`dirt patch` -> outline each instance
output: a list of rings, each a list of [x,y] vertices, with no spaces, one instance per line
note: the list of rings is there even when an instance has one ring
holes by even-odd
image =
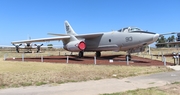
[[[125,58],[125,55],[105,55],[107,56],[103,56],[99,58],[96,58],[96,65],[127,65]],[[143,58],[135,56],[132,56],[132,60],[130,62],[129,60],[129,65],[133,65],[138,66],[142,65],[143,66],[156,66],[156,65],[160,66],[164,65],[164,63],[160,61],[148,59],[147,58]],[[94,58],[93,56],[86,56],[83,58],[78,58],[78,56],[72,55],[70,56],[68,56],[69,58],[68,63],[73,64],[93,64],[95,63]],[[67,63],[67,57],[67,56],[44,56],[43,59],[43,62],[57,63],[61,64],[59,63]],[[24,58],[24,62],[25,61],[41,62],[42,61],[41,57],[35,57],[33,58]],[[5,59],[8,61],[22,61],[22,58],[7,58],[9,59]],[[170,65],[173,63],[168,63],[168,62],[165,64]]]
[[[180,84],[172,84],[164,86],[157,88],[165,92],[170,94],[171,95],[180,95]]]

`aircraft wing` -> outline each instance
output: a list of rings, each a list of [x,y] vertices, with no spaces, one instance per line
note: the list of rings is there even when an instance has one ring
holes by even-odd
[[[52,41],[65,39],[69,39],[71,37],[69,36],[63,36],[59,37],[55,37],[43,38],[35,39],[27,40],[15,41],[11,42],[12,44],[25,43],[39,42],[43,42]]]
[[[52,48],[56,47],[59,48],[64,46],[62,45],[55,45],[51,46],[41,46],[41,48]]]
[[[167,35],[176,34],[180,33],[180,32],[170,32],[168,33],[160,34],[159,38],[160,37],[164,35]]]
[[[94,33],[90,34],[86,34],[76,35],[74,36],[78,38],[83,38],[87,39],[88,38],[92,38],[97,37],[103,35],[103,33]],[[69,36],[66,34],[60,34],[52,33],[48,33],[48,35],[59,36]]]
[[[159,43],[155,45],[167,44],[180,44],[180,41],[176,41],[178,42],[172,42],[160,43]]]
[[[62,37],[61,33],[59,36],[55,37],[44,38],[36,39],[27,40],[15,41],[11,42],[12,44],[25,43],[39,42],[44,42],[53,41],[57,41],[55,40],[59,41],[58,40],[68,39],[71,37],[68,35],[63,35]],[[90,38],[94,38],[100,36],[104,35],[102,34],[104,33],[97,33],[93,34],[89,34],[75,35],[75,37],[80,38],[86,39]]]
[[[16,47],[14,46],[3,45],[0,45],[0,47],[11,48],[12,47]]]
[[[74,37],[87,39],[90,38],[94,38],[100,36],[101,36],[105,33],[95,33],[93,34],[85,34],[77,35]]]

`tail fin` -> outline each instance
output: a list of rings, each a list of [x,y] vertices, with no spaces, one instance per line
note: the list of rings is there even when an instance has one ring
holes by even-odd
[[[66,34],[67,33],[69,35],[77,35],[74,31],[73,29],[68,22],[69,21],[65,21]]]

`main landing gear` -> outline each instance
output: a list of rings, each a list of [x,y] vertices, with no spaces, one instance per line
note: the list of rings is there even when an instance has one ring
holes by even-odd
[[[80,51],[78,56],[80,57],[78,58],[82,58],[84,56],[84,52],[82,51]]]
[[[82,51],[80,51],[78,55],[79,58],[82,58],[84,56],[84,52]],[[95,57],[100,57],[101,56],[101,52],[100,51],[96,51],[95,55],[97,56]]]
[[[101,56],[101,52],[100,51],[96,51],[96,57],[100,57]]]
[[[80,58],[84,57],[84,51],[80,51],[78,55],[79,59]],[[131,57],[132,58],[129,52],[127,56],[126,54],[126,60],[131,61]],[[101,57],[101,52],[100,51],[96,51],[95,55],[97,56],[95,57]]]

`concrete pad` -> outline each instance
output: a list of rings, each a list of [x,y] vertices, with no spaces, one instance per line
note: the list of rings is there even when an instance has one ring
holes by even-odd
[[[180,65],[175,65],[177,66],[166,66],[174,70],[179,71],[180,69]]]

